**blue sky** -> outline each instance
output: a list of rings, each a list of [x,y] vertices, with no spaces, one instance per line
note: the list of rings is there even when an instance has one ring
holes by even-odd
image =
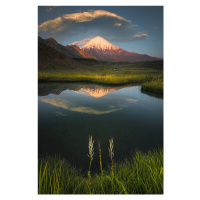
[[[38,6],[38,35],[44,38],[53,37],[59,43],[63,45],[74,43],[75,42],[80,48],[84,43],[84,42],[98,35],[104,38],[114,45],[118,46],[128,51],[159,57],[163,58],[163,6]]]

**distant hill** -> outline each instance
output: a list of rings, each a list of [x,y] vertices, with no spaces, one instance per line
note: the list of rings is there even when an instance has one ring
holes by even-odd
[[[43,43],[39,37],[38,40],[38,69],[39,71],[44,70],[57,70],[55,71],[69,70],[82,71],[80,70],[94,71],[94,70],[84,65],[79,62],[74,60],[74,59],[69,57],[57,50]]]
[[[60,52],[72,58],[78,58],[93,59],[97,59],[93,56],[92,56],[84,51],[85,50],[80,49],[77,45],[68,45],[64,46],[58,43],[57,42],[55,39],[51,38],[45,39],[40,38],[42,37],[38,37],[39,42],[40,42],[55,49]]]
[[[129,52],[119,47],[113,45],[103,38],[99,36],[97,36],[89,41],[89,42],[82,47],[81,48],[81,49],[100,60],[107,61],[125,61],[134,62],[147,61],[162,60],[156,57],[152,57],[146,54],[140,54],[132,52]]]

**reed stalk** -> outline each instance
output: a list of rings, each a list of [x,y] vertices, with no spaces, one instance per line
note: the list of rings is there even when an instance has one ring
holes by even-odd
[[[109,140],[110,147],[109,148],[109,155],[111,159],[111,170],[113,176],[114,174],[114,167],[113,162],[114,152],[113,148],[114,146],[113,139],[112,136]]]
[[[88,177],[90,180],[91,176],[91,170],[90,172],[91,168],[92,160],[93,160],[94,150],[93,143],[94,145],[94,140],[92,140],[92,136],[89,136],[89,144],[88,149],[89,147],[89,153],[88,157],[90,158],[90,162],[89,166]]]
[[[100,140],[98,140],[98,144],[99,154],[100,164],[100,168],[102,176],[103,176],[103,170],[102,165],[101,152]]]

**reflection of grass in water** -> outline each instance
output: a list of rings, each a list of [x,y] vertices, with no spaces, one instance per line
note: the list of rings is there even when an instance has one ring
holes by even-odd
[[[39,163],[38,178],[38,193],[41,194],[106,194],[163,194],[163,149],[149,151],[146,155],[138,151],[128,160],[121,163],[115,163],[113,169],[114,171],[112,176],[111,170],[111,166],[106,170],[99,174],[92,174],[90,179],[91,185],[89,186],[88,178],[85,173],[82,172],[74,167],[70,166],[65,160],[62,160],[57,157],[48,157],[40,159]]]

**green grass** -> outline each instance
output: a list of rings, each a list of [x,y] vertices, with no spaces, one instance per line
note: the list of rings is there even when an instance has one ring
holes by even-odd
[[[38,70],[38,81],[41,82],[88,82],[104,84],[115,85],[134,83],[142,83],[142,90],[160,94],[164,93],[163,92],[163,61],[141,62],[130,63],[124,62],[118,63],[120,62],[93,62],[86,61],[89,63],[87,66],[92,70],[88,71],[75,71],[72,69],[58,71],[52,70]],[[80,62],[87,62],[85,61],[80,59]]]
[[[110,74],[105,72],[103,73],[79,73],[69,72],[65,73],[57,72],[39,72],[38,75],[38,80],[41,82],[89,82],[107,84],[118,84],[137,83],[141,83],[154,80],[155,79],[160,75],[156,74],[147,73],[139,74],[138,73],[132,74],[121,73]]]
[[[61,159],[58,157],[48,157],[39,159],[38,180],[38,193],[41,194],[163,194],[163,150],[159,149],[150,151],[148,153],[144,154],[139,151],[135,152],[131,157],[123,162],[119,163],[114,163],[114,174],[109,166],[107,170],[104,169],[102,174],[100,168],[98,174],[91,174],[91,178],[87,178],[87,173],[85,173],[80,170],[75,168],[68,164],[66,160]],[[88,160],[88,166],[89,164],[89,158]]]
[[[146,91],[155,93],[159,94],[163,94],[163,79],[157,79],[159,80],[150,81],[152,82],[143,83],[142,86],[142,91]]]

